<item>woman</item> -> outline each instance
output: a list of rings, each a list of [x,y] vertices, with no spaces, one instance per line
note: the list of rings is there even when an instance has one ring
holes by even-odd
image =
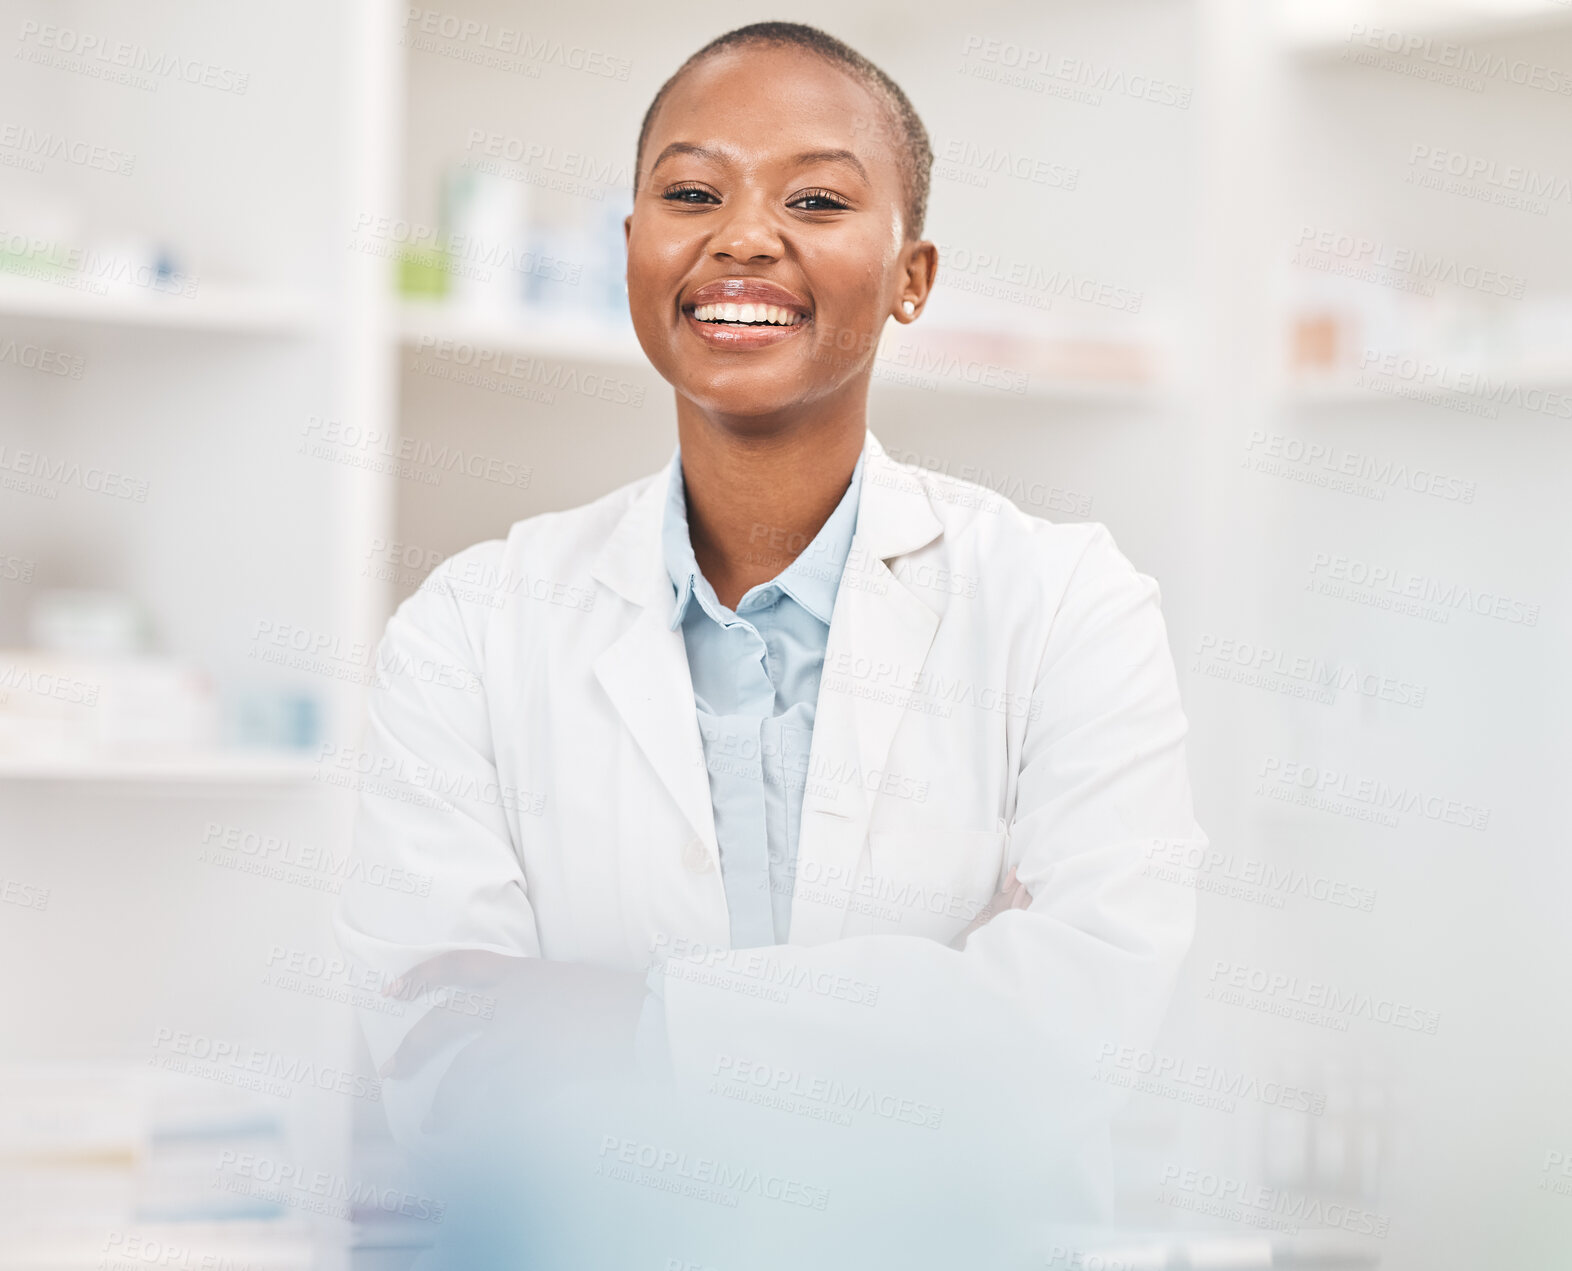
[[[1142,872],[1153,849],[1205,842],[1191,815],[1179,697],[1154,582],[1133,570],[1101,525],[1043,522],[978,487],[893,463],[866,427],[874,351],[887,320],[917,321],[934,284],[938,251],[922,237],[932,151],[902,90],[862,57],[814,27],[762,22],[703,47],[662,87],[643,122],[626,241],[629,303],[641,347],[675,392],[679,444],[670,466],[580,509],[531,518],[447,561],[387,624],[382,664],[447,664],[468,674],[388,677],[370,705],[366,765],[383,777],[361,802],[355,848],[364,862],[432,879],[429,898],[365,886],[345,890],[337,927],[345,949],[409,1001],[449,1008],[367,1017],[373,1058],[426,1097],[460,1048],[466,1088],[506,1101],[479,1073],[577,1074],[657,1069],[701,1087],[738,1070],[847,1075],[946,1093],[951,1110],[998,1096],[1015,1144],[1045,1125],[1078,1150],[1056,1175],[1065,1212],[1095,1217],[1104,1203],[1107,1089],[1087,1079],[1101,1048],[1150,1040],[1192,934],[1193,893]],[[475,1045],[455,1001],[493,1001],[511,1021]]]

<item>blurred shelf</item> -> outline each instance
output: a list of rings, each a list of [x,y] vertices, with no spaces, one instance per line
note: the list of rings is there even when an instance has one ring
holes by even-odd
[[[1510,408],[1521,406],[1520,400],[1502,402],[1478,395],[1437,385],[1410,386],[1407,381],[1394,381],[1377,389],[1349,377],[1289,379],[1285,398],[1291,403],[1310,406],[1325,405],[1392,403],[1424,403],[1409,391],[1410,387],[1439,394],[1448,404],[1478,401],[1483,405],[1504,405]],[[1572,394],[1572,363],[1492,368],[1474,368],[1470,373],[1493,384],[1504,384],[1519,398],[1534,393]]]
[[[1056,1243],[1079,1251],[1072,1265],[1101,1266],[1128,1271],[1261,1271],[1289,1267],[1307,1271],[1352,1271],[1378,1267],[1381,1253],[1372,1250],[1369,1242],[1335,1229],[1304,1228],[1296,1234],[1254,1235],[1207,1229],[1174,1230],[1059,1226],[1053,1231]]]
[[[1385,394],[1361,385],[1351,380],[1329,379],[1297,382],[1290,381],[1286,393],[1287,401],[1294,404],[1314,406],[1380,402],[1390,400],[1401,400],[1390,394]]]
[[[322,326],[320,303],[304,293],[199,286],[195,295],[188,297],[143,289],[94,294],[62,282],[8,276],[0,272],[0,317],[13,316],[34,319],[54,319],[84,324],[188,331],[277,336],[310,336]]]
[[[27,1226],[9,1232],[5,1249],[0,1254],[0,1271],[100,1271],[107,1266],[230,1267],[269,1271],[306,1271],[324,1265],[327,1241],[296,1220],[208,1220],[173,1223],[119,1222],[104,1224],[77,1223],[70,1229],[55,1231],[31,1229]]]
[[[520,310],[512,314],[476,311],[439,301],[401,301],[399,330],[402,343],[418,348],[445,340],[482,349],[648,369],[648,363],[630,325],[616,325],[586,316]],[[473,368],[484,373],[486,367]]]
[[[318,770],[316,760],[307,753],[287,751],[214,750],[171,753],[166,755],[102,753],[34,756],[0,753],[0,781],[111,783],[201,787],[222,786],[278,786],[311,781]]]
[[[935,385],[915,384],[896,379],[876,365],[872,379],[874,389],[910,392],[933,392],[943,396],[965,397],[974,400],[1008,401],[1013,399],[1086,405],[1133,405],[1156,400],[1161,393],[1158,385],[1034,376],[1030,377],[1023,391],[981,386],[941,378]]]
[[[1334,59],[1346,48],[1368,48],[1351,40],[1355,27],[1373,31],[1377,28],[1409,38],[1431,38],[1464,45],[1572,29],[1572,6],[1555,0],[1435,0],[1379,3],[1366,0],[1360,3],[1317,3],[1302,7],[1299,19],[1290,18],[1286,31],[1287,47],[1296,55],[1310,61]]]
[[[1154,343],[1061,327],[1033,330],[1016,325],[971,325],[967,324],[888,332],[873,368],[873,384],[992,401],[1015,399],[1083,405],[1135,404],[1155,399],[1165,388],[1158,371],[1164,359]]]

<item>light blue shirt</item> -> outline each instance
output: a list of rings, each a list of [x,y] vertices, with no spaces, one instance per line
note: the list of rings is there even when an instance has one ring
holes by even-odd
[[[785,943],[789,929],[800,821],[819,686],[834,602],[855,530],[863,463],[860,456],[844,496],[810,544],[778,576],[745,592],[734,611],[723,606],[699,568],[692,549],[679,447],[671,462],[669,492],[662,525],[662,548],[675,599],[669,626],[682,627],[707,769],[733,948]],[[647,975],[648,991],[635,1036],[636,1053],[647,1070],[671,1074],[665,1017],[663,965],[657,962]],[[761,524],[756,532],[757,550],[766,558],[782,556],[798,546]]]
[[[769,581],[748,589],[733,611],[721,603],[698,567],[690,542],[680,446],[673,457],[662,532],[664,559],[675,590],[670,626],[682,628],[709,780],[713,813],[734,949],[787,942],[801,814],[819,686],[835,598],[855,530],[862,469],[860,456],[845,494],[810,544],[789,541],[782,531],[760,524],[752,537],[762,560],[777,559],[799,549],[795,559]]]

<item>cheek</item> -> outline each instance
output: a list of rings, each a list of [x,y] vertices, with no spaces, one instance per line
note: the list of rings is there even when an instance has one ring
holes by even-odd
[[[882,329],[887,312],[886,298],[889,287],[886,264],[879,249],[884,246],[882,239],[872,244],[862,244],[863,251],[836,254],[803,261],[817,299],[816,320],[823,331],[853,333],[875,338]]]
[[[658,275],[658,267],[647,246],[641,246],[636,238],[630,243],[627,264],[627,279],[630,304],[636,308],[642,308],[650,303]]]
[[[664,302],[682,271],[683,252],[682,245],[669,239],[635,229],[628,242],[627,274],[631,304],[643,307]]]
[[[854,307],[864,308],[878,306],[889,288],[895,255],[882,233],[863,227],[861,232],[842,241],[825,243],[812,252],[804,254],[804,264],[833,298],[847,302]]]

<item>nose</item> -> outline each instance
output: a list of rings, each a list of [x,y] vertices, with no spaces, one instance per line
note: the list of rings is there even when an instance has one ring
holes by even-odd
[[[784,251],[779,224],[765,195],[760,191],[733,197],[724,210],[711,238],[710,250],[715,257],[744,261],[772,260],[779,257]]]

